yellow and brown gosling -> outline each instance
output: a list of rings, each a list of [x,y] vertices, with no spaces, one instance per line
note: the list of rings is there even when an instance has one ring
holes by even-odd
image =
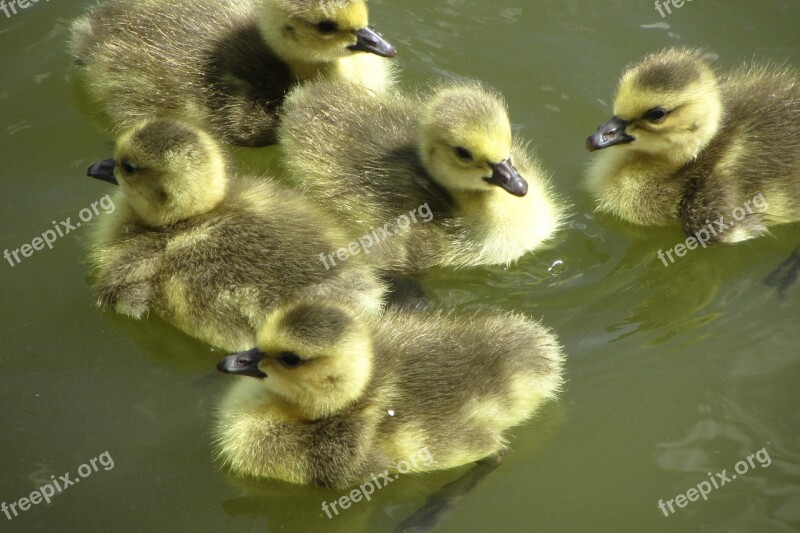
[[[372,90],[382,90],[392,82],[393,74],[388,59],[396,55],[396,49],[370,27],[366,0],[350,0],[334,3],[317,0],[197,0],[161,1],[111,0],[93,8],[72,24],[71,50],[76,60],[78,91],[109,133],[116,135],[143,119],[171,115],[202,122],[212,133],[230,143],[246,146],[262,146],[274,143],[277,118],[286,92],[296,83],[318,78],[346,79]]]
[[[323,81],[296,88],[286,101],[278,137],[290,179],[307,194],[329,207],[348,225],[353,235],[369,236],[374,243],[368,258],[373,264],[389,270],[412,271],[433,266],[458,267],[493,264],[507,264],[540,247],[552,237],[563,216],[549,184],[548,175],[519,139],[513,137],[505,102],[498,93],[475,82],[447,82],[420,93],[397,92],[367,93],[350,83]]]
[[[556,396],[562,382],[563,351],[554,335],[537,322],[519,314],[467,312],[411,313],[393,310],[364,322],[341,304],[298,301],[279,308],[268,318],[259,335],[256,348],[223,359],[217,367],[221,372],[240,375],[220,403],[215,432],[220,461],[235,475],[341,488],[353,486],[385,471],[396,472],[401,461],[406,471],[417,472],[452,468],[498,453],[506,447],[505,431],[529,419],[545,401]]]
[[[171,119],[146,120],[118,138],[114,158],[91,166],[88,175],[120,186],[113,213],[98,220],[88,259],[99,304],[138,319],[153,311],[187,333],[217,347],[231,351],[253,347],[258,329],[270,311],[288,298],[303,297],[346,302],[365,314],[380,312],[384,288],[370,269],[356,258],[327,271],[319,261],[319,251],[346,245],[347,239],[331,220],[299,195],[264,178],[230,174],[221,146],[209,135],[191,124]]]
[[[587,146],[590,151],[603,150],[595,157],[588,176],[588,185],[597,199],[599,210],[612,213],[627,221],[644,225],[668,225],[680,223],[688,234],[709,234],[711,242],[735,242],[763,235],[770,225],[800,220],[800,77],[795,69],[768,64],[748,64],[728,73],[718,73],[708,55],[698,50],[674,48],[654,53],[629,66],[621,78],[614,103],[614,117],[587,139]]]

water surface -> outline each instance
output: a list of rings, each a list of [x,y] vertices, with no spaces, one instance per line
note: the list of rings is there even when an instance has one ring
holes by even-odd
[[[507,96],[516,131],[535,145],[561,196],[573,204],[573,219],[550,248],[511,267],[429,272],[423,284],[437,305],[496,306],[536,315],[559,333],[568,354],[566,392],[536,420],[512,432],[513,454],[452,513],[440,531],[792,531],[800,529],[800,353],[800,288],[782,302],[760,282],[800,241],[798,226],[777,229],[773,236],[731,247],[694,251],[666,269],[655,254],[685,240],[678,229],[640,229],[595,214],[580,181],[591,156],[583,150],[583,139],[611,114],[611,94],[622,66],[648,52],[670,45],[700,46],[717,53],[724,68],[748,58],[777,59],[800,67],[800,4],[796,1],[694,0],[662,19],[650,0],[481,1],[477,0],[371,0],[374,23],[399,46],[404,83],[422,85],[434,76],[467,76],[487,80]],[[12,502],[107,451],[115,463],[9,521],[0,513],[0,529],[14,531],[388,531],[461,470],[400,480],[329,521],[320,504],[340,496],[339,492],[266,483],[251,486],[232,481],[213,464],[209,416],[225,384],[212,373],[220,354],[153,319],[139,323],[96,310],[81,259],[87,229],[84,225],[13,267],[0,258],[0,328],[5,347],[0,352],[0,394],[2,409],[0,501]],[[67,24],[92,2],[56,0],[35,3],[8,18],[0,10],[0,137],[2,202],[0,249],[16,249],[68,217],[77,222],[80,212],[109,192],[107,185],[84,177],[87,164],[110,155],[110,143],[77,112],[68,86]],[[763,448],[771,460],[666,518],[657,504],[689,490]]]

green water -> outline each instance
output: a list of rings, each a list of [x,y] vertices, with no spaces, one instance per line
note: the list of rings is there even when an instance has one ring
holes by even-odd
[[[678,229],[639,229],[595,215],[579,181],[591,156],[582,149],[585,137],[610,116],[611,91],[623,65],[648,51],[675,44],[702,46],[720,55],[723,66],[751,57],[776,58],[800,67],[800,1],[693,0],[662,20],[650,0],[481,1],[477,0],[371,0],[374,23],[400,48],[405,82],[421,84],[434,75],[464,75],[488,80],[507,95],[515,128],[535,144],[561,195],[573,203],[574,218],[550,249],[524,259],[514,267],[430,272],[424,285],[436,305],[494,305],[539,316],[558,332],[569,353],[565,394],[536,421],[514,430],[510,457],[455,509],[440,531],[795,531],[800,529],[800,327],[800,288],[782,302],[760,282],[800,241],[797,225],[776,230],[773,236],[731,247],[694,251],[666,269],[655,254],[684,240]],[[95,473],[10,521],[0,513],[0,531],[389,531],[459,471],[401,479],[329,521],[320,504],[342,496],[339,492],[266,483],[248,487],[232,481],[212,463],[209,414],[225,385],[212,371],[221,355],[152,319],[140,324],[96,310],[81,261],[85,224],[13,267],[0,257],[0,332],[1,465],[0,502],[13,503],[50,481],[107,452],[115,466]],[[0,249],[17,249],[70,216],[74,225],[82,211],[110,191],[105,185],[84,176],[88,163],[109,156],[111,145],[76,112],[69,90],[66,23],[84,10],[89,1],[42,0],[8,18],[0,10],[0,144],[3,211]],[[726,470],[764,447],[772,464],[759,466],[666,518],[657,506]]]

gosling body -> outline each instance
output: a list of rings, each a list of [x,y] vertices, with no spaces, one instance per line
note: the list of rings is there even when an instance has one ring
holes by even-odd
[[[746,65],[730,73],[718,74],[705,54],[697,50],[669,49],[648,56],[628,68],[622,78],[615,101],[615,116],[586,141],[589,150],[601,150],[590,169],[588,183],[598,202],[598,208],[634,223],[645,225],[668,225],[680,223],[688,234],[709,234],[709,241],[735,242],[765,234],[770,225],[800,220],[800,77],[795,70],[773,65]]]
[[[435,266],[462,267],[486,264],[507,264],[542,246],[553,234],[563,216],[551,190],[548,175],[518,140],[513,139],[505,103],[497,93],[472,82],[443,84],[423,93],[367,93],[348,83],[323,81],[295,89],[287,100],[278,138],[290,178],[305,192],[330,207],[347,224],[354,236],[371,236],[374,242],[369,255],[371,263],[388,270],[411,271]]]
[[[285,94],[294,84],[319,77],[344,78],[374,90],[381,90],[391,83],[391,70],[386,58],[396,54],[393,46],[368,27],[368,15],[365,0],[357,0],[330,7],[316,0],[183,0],[179,2],[112,0],[94,8],[73,23],[71,49],[76,60],[79,91],[99,113],[100,121],[109,132],[116,135],[143,119],[167,115],[203,121],[207,129],[230,143],[246,146],[261,146],[275,143],[275,125]]]
[[[236,475],[346,488],[387,470],[394,472],[403,460],[412,472],[453,468],[497,453],[506,446],[505,430],[530,418],[544,401],[555,396],[560,386],[563,355],[556,337],[535,321],[517,314],[410,313],[392,310],[365,324],[340,305],[298,303],[278,309],[265,323],[255,349],[223,359],[218,368],[225,373],[242,374],[223,399],[218,414],[216,437],[220,460]]]
[[[153,311],[189,334],[224,350],[240,350],[252,346],[258,329],[271,309],[289,297],[330,298],[345,301],[364,313],[377,313],[382,307],[383,288],[371,271],[356,258],[336,269],[325,269],[318,259],[318,252],[346,242],[331,220],[293,192],[263,178],[229,175],[223,155],[213,138],[191,125],[173,120],[155,120],[142,123],[118,139],[115,159],[91,166],[89,175],[120,185],[114,214],[99,219],[88,258],[99,304],[138,319]]]

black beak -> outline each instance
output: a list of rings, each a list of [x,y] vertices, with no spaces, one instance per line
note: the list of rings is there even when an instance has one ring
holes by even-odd
[[[624,144],[632,142],[635,138],[625,133],[625,131],[629,123],[615,116],[612,119],[600,126],[596,132],[587,138],[586,146],[589,151],[595,151],[619,144]]]
[[[367,27],[356,31],[357,43],[348,48],[352,51],[358,51],[372,53],[382,57],[391,58],[397,56],[397,51],[395,47],[385,39],[371,27]]]
[[[217,365],[218,371],[223,373],[261,378],[266,378],[268,375],[259,369],[259,363],[264,358],[264,354],[258,349],[254,349],[229,356],[220,361]]]
[[[90,166],[87,171],[88,176],[110,183],[114,185],[120,185],[114,175],[114,170],[116,165],[114,159],[109,159]]]
[[[521,197],[526,196],[528,189],[528,184],[511,162],[512,160],[508,159],[500,163],[492,165],[493,171],[493,175],[489,178],[484,177],[484,181],[499,186],[508,192],[516,196]]]

